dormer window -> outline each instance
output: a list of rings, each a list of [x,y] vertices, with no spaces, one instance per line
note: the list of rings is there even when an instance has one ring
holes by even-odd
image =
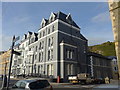
[[[44,23],[42,23],[42,29],[44,27]]]
[[[32,44],[34,42],[34,38],[32,38],[31,41]]]
[[[52,22],[53,21],[53,17],[52,16],[50,21]]]
[[[23,40],[25,40],[27,36],[25,33],[22,39]]]
[[[47,20],[43,18],[41,24],[42,29],[46,24]]]
[[[55,14],[53,13],[52,12],[49,19],[49,23],[50,23],[55,20]]]

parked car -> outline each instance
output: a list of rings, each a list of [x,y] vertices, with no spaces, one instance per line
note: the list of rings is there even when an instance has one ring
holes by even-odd
[[[91,79],[90,75],[86,73],[80,73],[74,76],[73,75],[68,77],[69,82],[75,84],[79,83],[82,84],[91,84],[93,80],[94,79]]]
[[[25,80],[20,80],[16,82],[12,88],[12,90],[42,90],[46,89],[49,90],[53,90],[52,86],[50,84],[47,80],[43,79],[27,79]]]
[[[95,80],[94,78],[94,83],[97,84],[101,84],[105,83],[105,80],[102,78],[96,78]]]

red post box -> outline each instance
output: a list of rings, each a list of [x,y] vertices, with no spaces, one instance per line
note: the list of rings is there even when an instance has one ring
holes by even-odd
[[[60,83],[60,76],[57,76],[57,83]]]

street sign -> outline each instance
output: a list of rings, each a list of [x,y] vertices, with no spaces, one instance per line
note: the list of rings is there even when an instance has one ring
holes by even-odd
[[[12,41],[11,54],[10,58],[9,67],[8,76],[6,89],[9,90],[9,86],[10,78],[11,71],[12,61],[13,55],[14,53],[18,55],[20,55],[20,53],[16,51],[15,52],[13,48],[14,46],[16,41],[20,39],[20,37],[19,36],[15,38],[15,36],[14,34]]]
[[[13,41],[14,42],[18,41],[20,38],[20,36],[16,37]]]
[[[21,53],[16,51],[13,51],[13,54],[20,55],[21,55]]]

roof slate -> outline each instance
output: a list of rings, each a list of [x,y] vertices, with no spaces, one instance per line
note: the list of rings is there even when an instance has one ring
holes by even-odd
[[[57,19],[59,19],[67,23],[69,22],[66,20],[67,15],[59,11],[60,12],[56,13],[57,17]],[[72,25],[78,28],[80,27],[72,20]]]
[[[60,11],[56,13],[52,13],[55,15],[55,20],[58,19],[63,21],[69,24],[70,24],[67,20],[66,17],[69,16],[65,14]],[[80,29],[80,28],[72,19],[71,24],[71,25],[72,25]],[[47,26],[49,23],[49,19],[45,19],[46,23]]]

